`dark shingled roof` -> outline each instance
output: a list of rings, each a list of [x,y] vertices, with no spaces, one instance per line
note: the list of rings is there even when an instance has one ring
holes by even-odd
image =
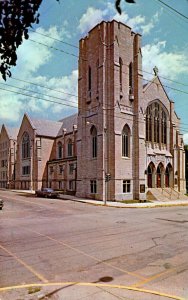
[[[30,116],[29,119],[33,128],[36,129],[36,133],[38,136],[55,137],[56,137],[58,133],[62,126],[62,122],[60,121],[58,122],[50,120],[46,120],[40,119],[41,120],[32,119]]]
[[[62,128],[63,129],[65,128],[67,132],[68,133],[73,131],[73,125],[77,125],[77,120],[78,114],[73,114],[75,115],[72,115],[63,119],[62,119],[58,122],[62,122],[63,123]],[[59,137],[62,133],[63,132],[59,131],[58,135]]]

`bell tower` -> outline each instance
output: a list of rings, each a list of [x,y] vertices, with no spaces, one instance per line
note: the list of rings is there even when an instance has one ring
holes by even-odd
[[[141,64],[140,35],[133,33],[131,28],[114,20],[110,22],[102,22],[89,31],[88,35],[84,38],[80,40],[79,49],[79,67],[78,90],[78,127],[77,150],[78,171],[77,176],[77,196],[98,199],[105,202],[109,200],[113,201],[117,200],[134,199],[144,197],[144,192],[140,197],[140,184],[144,184],[141,179],[139,169],[142,166],[145,171],[145,166],[140,165],[140,155],[144,154],[144,145],[139,138],[143,136],[144,127],[140,126],[139,121],[141,117],[140,103],[142,100],[142,83]]]

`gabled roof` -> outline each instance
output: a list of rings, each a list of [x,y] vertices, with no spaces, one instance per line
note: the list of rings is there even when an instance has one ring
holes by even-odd
[[[158,84],[156,83],[160,84],[160,85],[162,88],[164,92],[169,100],[170,101],[169,97],[159,77],[160,76],[156,76],[151,80],[147,82],[149,83],[145,84],[144,83],[143,89],[144,91],[148,89],[150,86],[151,85],[154,83],[154,84]]]
[[[40,136],[51,137],[56,137],[59,131],[62,126],[62,122],[58,122],[50,120],[46,120],[40,119],[40,120],[29,117],[30,122],[32,127],[36,130],[36,135]]]
[[[75,115],[72,115],[63,119],[62,119],[58,122],[62,122],[63,125],[62,126],[63,130],[65,128],[67,132],[68,134],[68,132],[72,132],[73,130],[73,125],[77,125],[77,120],[78,114],[73,114]],[[59,131],[58,135],[59,137],[62,133],[63,132]]]
[[[7,125],[3,124],[1,130],[2,133],[3,129],[6,133],[9,139],[13,139],[16,140],[17,138],[18,133],[19,129],[19,128],[8,127]]]
[[[17,138],[18,133],[19,129],[20,128],[7,127],[6,125],[5,127],[7,131],[7,133],[10,139],[12,139],[16,140]]]
[[[41,119],[35,119],[30,116],[26,113],[25,112],[22,122],[23,123],[24,118],[26,118],[30,124],[34,131],[35,130],[36,131],[36,135],[39,136],[54,138],[58,137],[58,136],[62,135],[62,130],[64,127],[67,131],[67,133],[73,131],[73,125],[77,125],[77,116],[79,115],[75,114],[58,121],[47,120]]]

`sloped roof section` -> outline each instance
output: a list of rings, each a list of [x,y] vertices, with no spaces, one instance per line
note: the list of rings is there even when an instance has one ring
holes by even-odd
[[[77,125],[77,120],[78,114],[73,114],[75,115],[72,115],[63,119],[62,119],[58,122],[62,122],[63,126],[62,125],[63,130],[65,128],[67,132],[68,133],[73,131],[73,125]],[[63,132],[59,131],[58,135],[59,137],[62,133]]]
[[[159,76],[154,76],[153,79],[148,81],[148,83],[144,84],[143,89],[145,91],[153,84],[160,85],[162,88],[167,98],[170,100],[168,95],[163,84],[162,83]]]
[[[36,134],[39,136],[51,137],[55,138],[58,134],[58,133],[62,126],[62,122],[60,121],[58,122],[50,120],[46,120],[40,119],[41,120],[33,119],[30,117],[31,124],[34,129],[36,130]]]
[[[7,127],[6,125],[5,127],[7,131],[7,133],[10,139],[12,139],[16,140],[17,138],[18,133],[19,129],[20,128]]]

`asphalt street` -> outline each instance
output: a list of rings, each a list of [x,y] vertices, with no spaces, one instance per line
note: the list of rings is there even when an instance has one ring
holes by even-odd
[[[93,300],[98,299],[107,300],[124,299],[129,300],[188,299],[188,206],[153,208],[120,208],[100,206],[66,200],[37,198],[33,196],[5,191],[0,191],[0,198],[4,200],[5,205],[0,214],[0,300],[19,300],[52,299],[71,300],[86,299]]]

